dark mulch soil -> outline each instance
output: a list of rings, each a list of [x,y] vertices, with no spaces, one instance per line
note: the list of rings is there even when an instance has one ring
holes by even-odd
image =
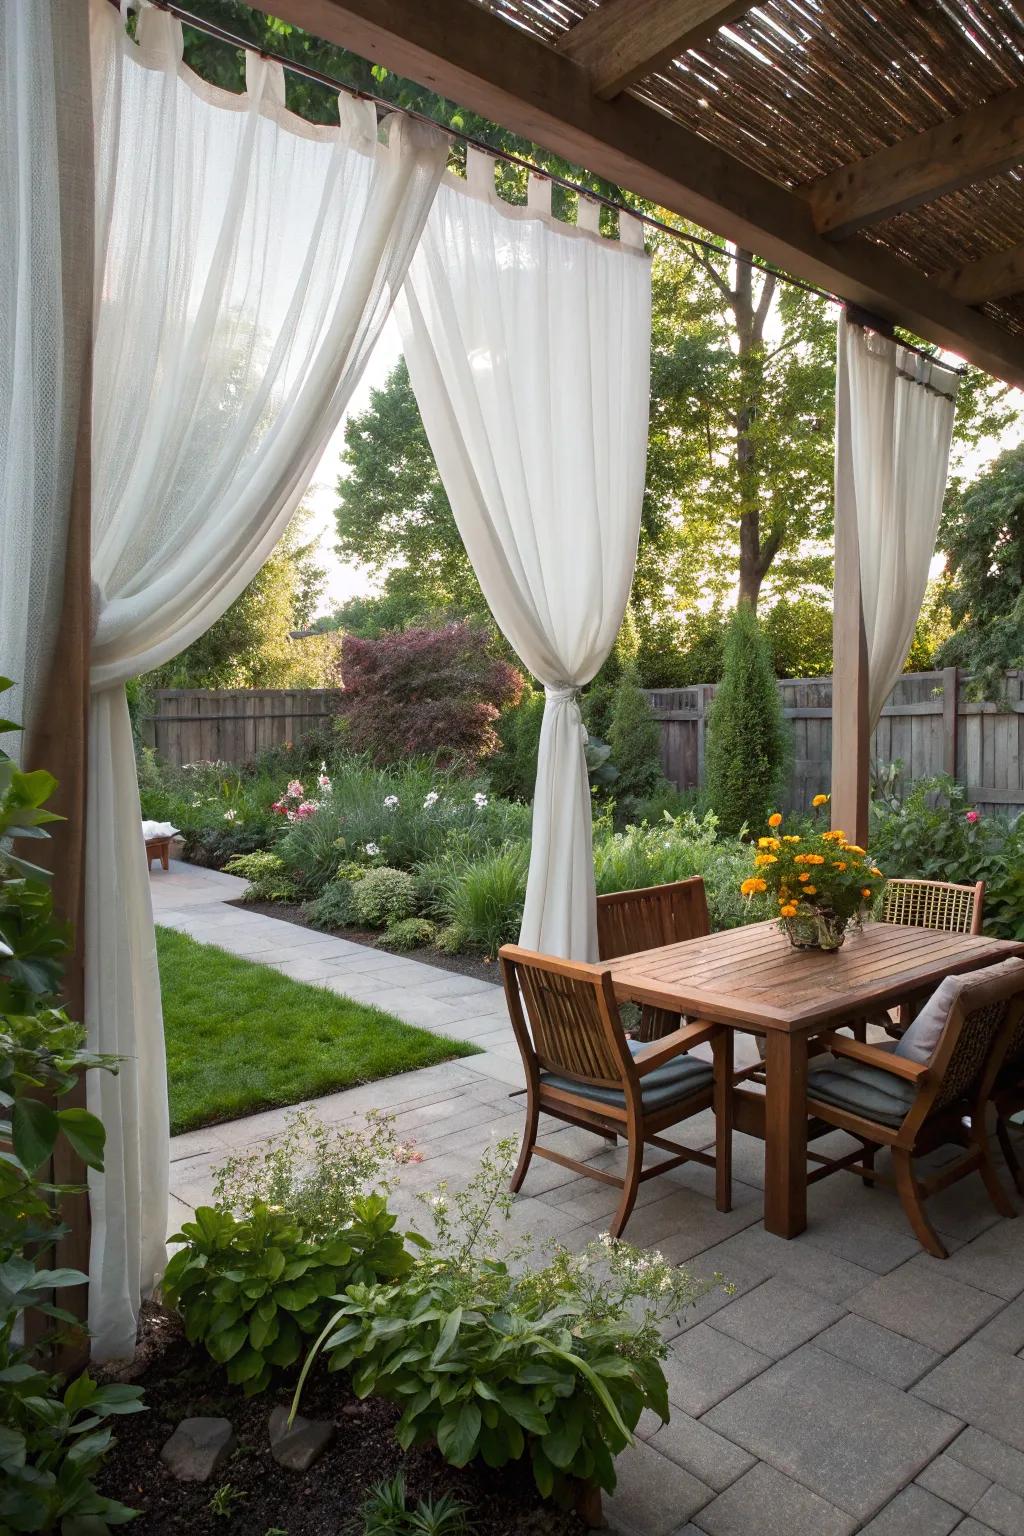
[[[401,957],[413,959],[444,970],[488,981],[498,986],[502,983],[498,965],[479,956],[465,954],[449,955],[431,947],[423,947],[410,952],[403,951]],[[313,928],[298,905],[283,903],[253,902],[235,901],[227,904],[275,917],[302,927]],[[396,953],[380,943],[380,931],[345,927],[330,932],[327,936],[341,938],[389,953]]]
[[[277,1390],[249,1399],[227,1384],[222,1370],[184,1340],[178,1318],[156,1305],[145,1307],[139,1355],[130,1378],[144,1388],[147,1412],[114,1421],[116,1441],[100,1476],[101,1491],[142,1512],[130,1528],[147,1536],[260,1536],[275,1530],[290,1536],[359,1536],[364,1526],[357,1513],[371,1486],[403,1469],[412,1499],[451,1493],[468,1504],[476,1536],[580,1536],[584,1528],[575,1516],[561,1513],[540,1501],[527,1467],[515,1464],[498,1473],[482,1467],[453,1470],[432,1447],[403,1453],[391,1433],[398,1411],[380,1400],[358,1401],[343,1374],[316,1368],[307,1383],[300,1408],[305,1416],[336,1423],[336,1440],[305,1475],[281,1469],[269,1454],[268,1419],[274,1405],[290,1403],[292,1381]],[[182,1419],[192,1416],[222,1416],[231,1421],[239,1443],[227,1462],[205,1484],[179,1483],[159,1460],[159,1451]],[[227,1516],[210,1510],[212,1496],[226,1484],[234,1494]]]

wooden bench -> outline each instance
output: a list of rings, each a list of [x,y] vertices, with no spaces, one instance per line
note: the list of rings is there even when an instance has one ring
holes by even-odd
[[[167,871],[169,867],[170,846],[173,834],[147,838],[145,844],[147,859],[147,866],[150,871],[154,858],[159,858],[163,870]]]

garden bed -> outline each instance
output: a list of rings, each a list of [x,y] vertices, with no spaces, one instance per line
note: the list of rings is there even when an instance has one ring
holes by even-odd
[[[414,959],[443,970],[490,982],[501,987],[500,966],[480,955],[467,952],[449,954],[430,946],[424,946],[409,952],[402,952],[403,958]],[[314,932],[326,932],[312,926],[299,904],[237,900],[226,904],[281,919]],[[351,941],[390,954],[399,953],[381,942],[382,936],[378,930],[360,929],[347,926],[327,931],[328,936]]]
[[[134,1528],[151,1536],[261,1536],[272,1531],[287,1536],[360,1536],[359,1508],[373,1485],[403,1469],[410,1498],[437,1497],[449,1492],[467,1504],[472,1529],[488,1536],[577,1536],[585,1529],[578,1519],[540,1501],[527,1463],[493,1472],[478,1464],[456,1471],[431,1447],[402,1452],[392,1435],[398,1409],[376,1398],[361,1402],[352,1394],[346,1374],[314,1370],[303,1391],[302,1414],[336,1424],[335,1440],[309,1471],[301,1474],[280,1468],[269,1453],[268,1420],[274,1406],[291,1402],[289,1387],[250,1398],[225,1385],[223,1371],[201,1350],[187,1345],[178,1316],[150,1303],[144,1310],[138,1359],[146,1363],[131,1379],[144,1388],[148,1411],[118,1422],[115,1444],[100,1475],[101,1490],[142,1512]],[[213,1415],[231,1420],[238,1442],[228,1461],[205,1483],[179,1482],[159,1459],[160,1451],[182,1418]]]

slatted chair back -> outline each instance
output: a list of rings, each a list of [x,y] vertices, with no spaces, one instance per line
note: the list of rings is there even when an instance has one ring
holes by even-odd
[[[881,917],[885,922],[953,932],[977,934],[981,932],[986,882],[980,881],[970,886],[930,880],[897,878],[889,881],[882,897]]]
[[[511,1018],[524,1059],[534,1058],[538,1069],[597,1086],[624,1088],[636,1075],[618,1017],[608,969],[557,959],[513,946],[505,946],[501,953],[502,972]],[[529,1029],[524,1022],[523,1004]]]
[[[598,949],[602,961],[643,950],[706,936],[710,933],[710,921],[703,878],[693,878],[653,887],[607,894],[597,898]]]
[[[1006,1045],[1024,1020],[1024,965],[1005,963],[974,973],[959,992],[950,1011],[933,1058],[929,1084],[919,1098],[920,1112],[912,1116],[918,1123],[962,1100],[974,1100],[982,1090],[987,1098],[987,1087],[1004,1057]]]

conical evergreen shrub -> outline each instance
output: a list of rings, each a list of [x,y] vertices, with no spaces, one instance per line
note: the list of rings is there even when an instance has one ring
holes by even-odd
[[[751,836],[761,835],[782,788],[790,754],[790,742],[768,647],[752,607],[742,602],[731,619],[725,643],[723,674],[708,716],[705,752],[705,790],[707,801],[718,817],[722,835],[736,835],[746,826]]]

